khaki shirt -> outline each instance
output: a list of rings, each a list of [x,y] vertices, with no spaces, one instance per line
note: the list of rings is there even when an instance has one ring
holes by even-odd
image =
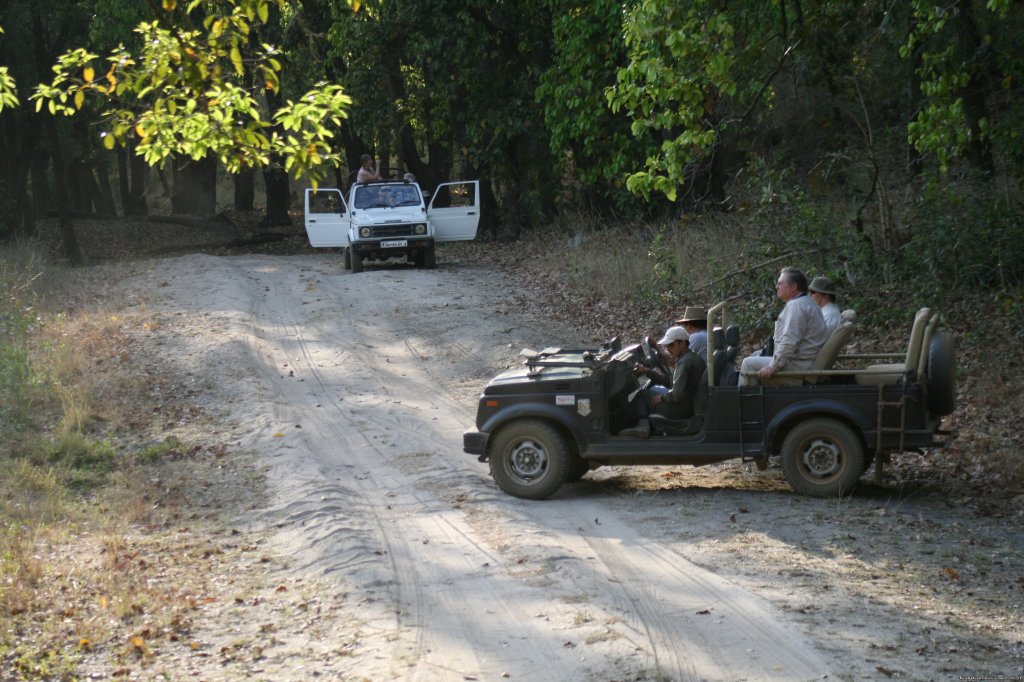
[[[811,367],[817,355],[829,336],[820,308],[809,295],[804,294],[788,301],[776,322],[774,335],[775,351],[770,365],[777,371],[807,369]]]

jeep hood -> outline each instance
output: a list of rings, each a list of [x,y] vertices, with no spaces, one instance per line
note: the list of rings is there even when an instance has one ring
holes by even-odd
[[[501,393],[521,391],[524,387],[555,382],[568,382],[591,376],[594,371],[593,366],[586,362],[581,354],[562,354],[544,358],[535,364],[526,364],[506,370],[493,378],[486,386],[485,393]]]
[[[365,225],[385,225],[395,223],[427,223],[426,214],[418,207],[399,207],[393,208],[357,209],[352,211],[352,219],[353,223],[360,226]]]

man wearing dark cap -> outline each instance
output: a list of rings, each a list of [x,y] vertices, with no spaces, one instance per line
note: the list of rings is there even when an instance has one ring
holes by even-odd
[[[818,276],[813,279],[808,287],[810,295],[820,308],[827,330],[831,334],[841,322],[841,311],[836,303],[835,286],[831,280],[823,276]]]

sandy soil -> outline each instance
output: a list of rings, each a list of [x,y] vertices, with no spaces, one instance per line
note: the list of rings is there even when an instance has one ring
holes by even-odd
[[[484,465],[461,451],[462,431],[472,425],[480,388],[524,347],[593,343],[589,333],[552,320],[526,319],[507,291],[512,284],[485,266],[443,263],[435,272],[393,267],[346,273],[337,252],[308,255],[185,256],[133,263],[116,287],[126,312],[144,313],[154,321],[140,337],[151,357],[194,381],[196,405],[217,417],[216,436],[265,477],[266,491],[236,489],[234,495],[253,495],[254,508],[231,521],[237,532],[258,538],[269,585],[292,585],[292,602],[274,616],[295,621],[263,639],[258,656],[242,662],[180,652],[182,675],[199,679],[350,680],[662,680],[957,679],[1024,675],[1024,537],[1020,499],[998,518],[943,496],[867,485],[852,499],[814,500],[793,495],[777,468],[759,473],[738,462],[704,467],[601,468],[544,502],[524,502],[498,492]],[[204,615],[209,640],[228,642],[242,629],[259,629],[261,616],[229,603]]]

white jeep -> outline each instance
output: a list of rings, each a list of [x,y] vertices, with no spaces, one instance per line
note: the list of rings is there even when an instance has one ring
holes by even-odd
[[[305,189],[305,226],[311,247],[343,247],[345,267],[355,273],[361,272],[365,261],[372,260],[384,261],[403,256],[418,267],[435,268],[436,264],[436,242],[471,240],[475,238],[480,218],[479,181],[464,181],[440,184],[430,198],[430,204],[425,206],[424,195],[416,182],[401,180],[387,180],[378,182],[352,183],[347,203],[341,190],[331,188]]]

